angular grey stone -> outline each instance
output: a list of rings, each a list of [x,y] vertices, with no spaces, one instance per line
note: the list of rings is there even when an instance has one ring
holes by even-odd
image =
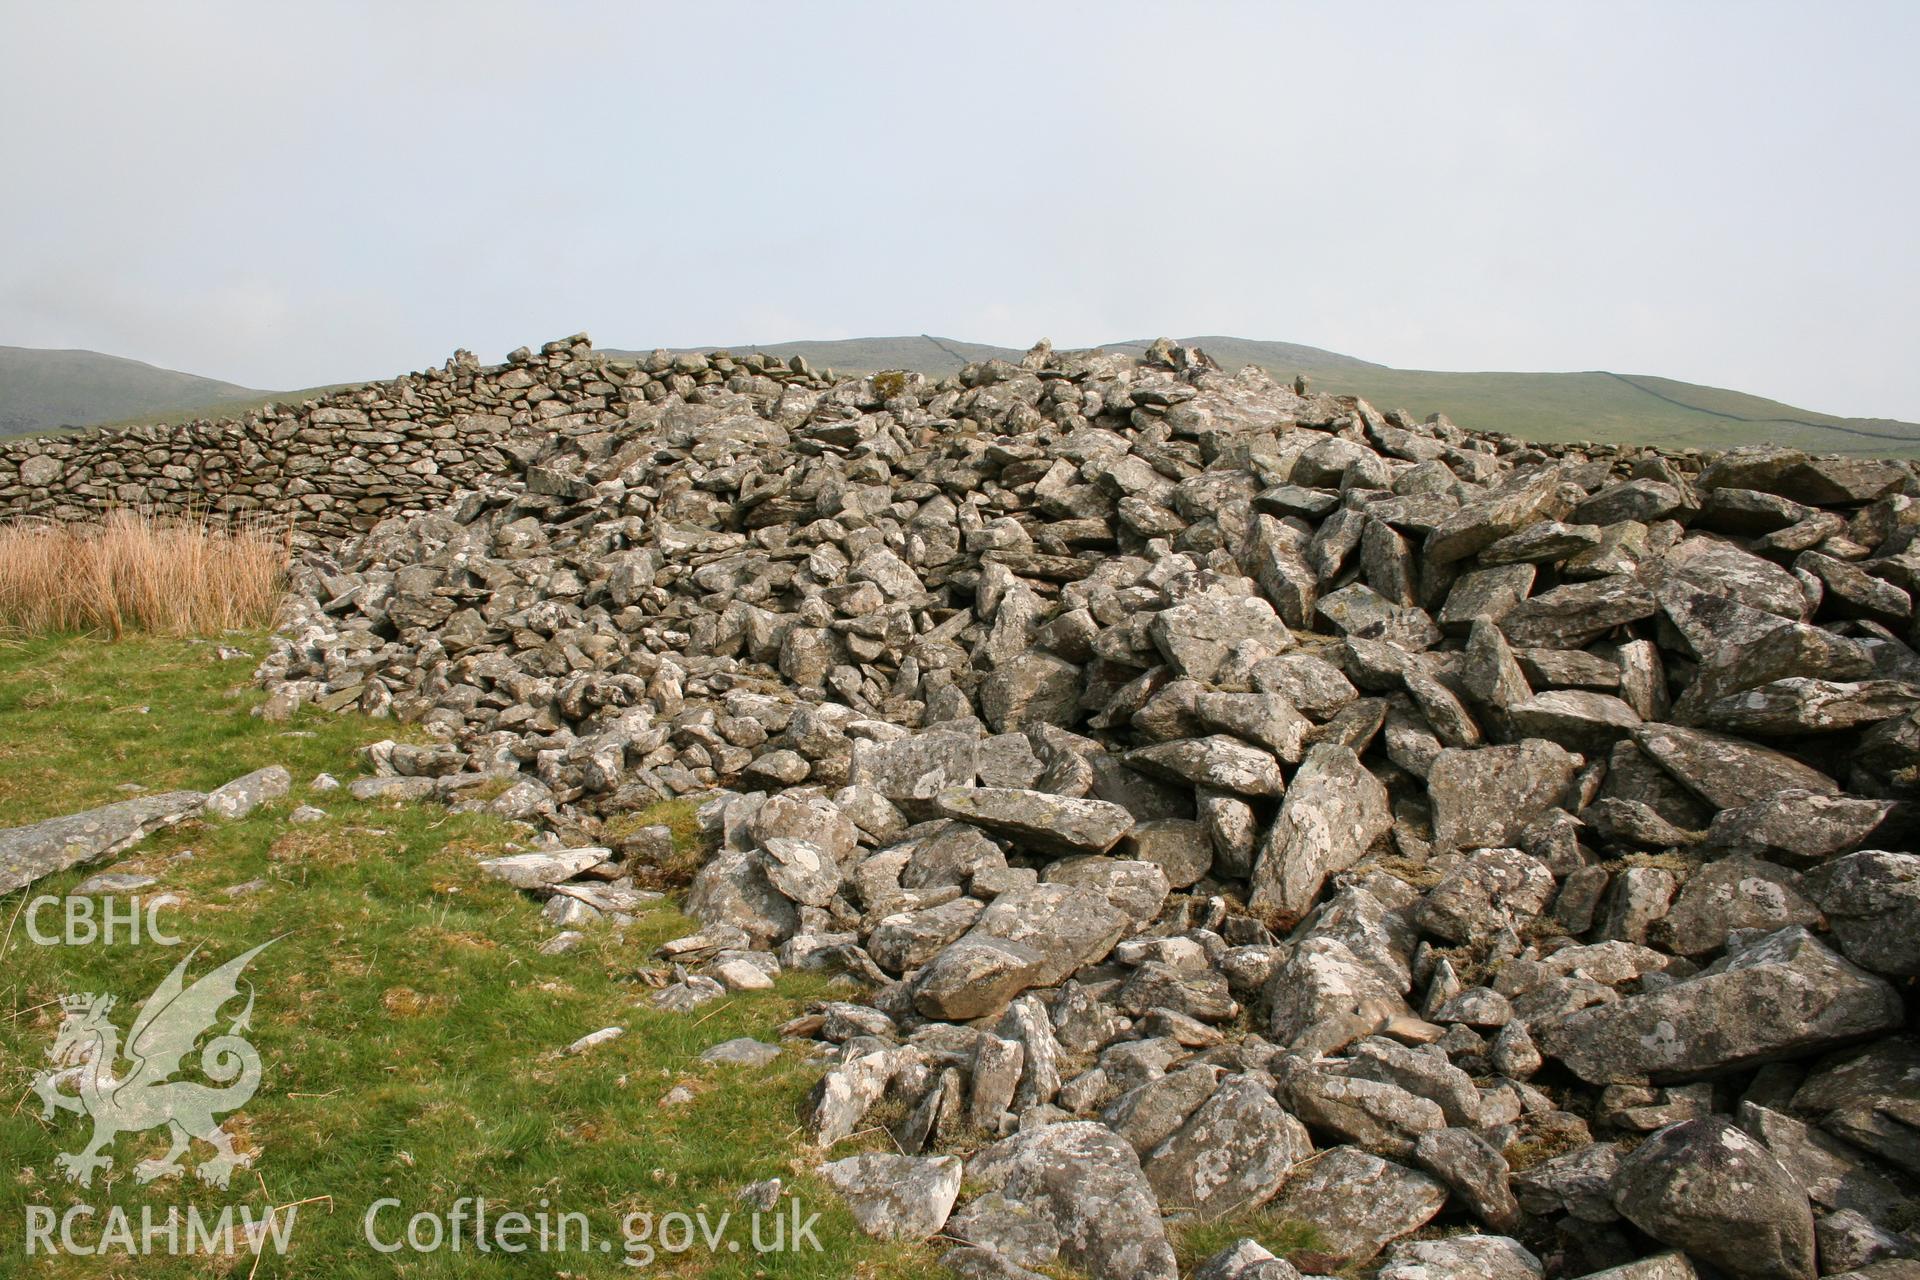
[[[1496,491],[1469,502],[1431,531],[1423,547],[1426,560],[1437,565],[1465,558],[1538,521],[1562,519],[1572,508],[1572,499],[1559,475],[1551,471],[1508,482]]]
[[[1164,1210],[1187,1208],[1204,1218],[1215,1218],[1262,1204],[1280,1189],[1292,1167],[1312,1153],[1306,1127],[1277,1104],[1265,1076],[1235,1075],[1222,1080],[1217,1090],[1179,1128],[1144,1159],[1145,1172]]]
[[[1311,654],[1295,652],[1268,659],[1256,664],[1253,673],[1255,686],[1263,692],[1280,694],[1308,717],[1323,720],[1359,698],[1358,692],[1339,669],[1324,659]]]
[[[923,965],[947,945],[962,936],[973,924],[984,907],[976,898],[962,897],[940,905],[918,911],[897,913],[883,918],[868,937],[866,948],[877,964],[894,973],[904,973]]]
[[[1586,1143],[1512,1175],[1512,1183],[1519,1203],[1531,1213],[1543,1216],[1562,1212],[1583,1223],[1604,1224],[1615,1222],[1620,1217],[1612,1202],[1612,1189],[1623,1150],[1616,1143]]]
[[[809,1096],[806,1126],[810,1140],[825,1149],[854,1133],[895,1077],[916,1056],[912,1050],[893,1048],[862,1054],[832,1067],[814,1087]]]
[[[1018,993],[1039,984],[1046,960],[1034,947],[992,938],[964,937],[942,949],[919,973],[913,989],[913,1005],[924,1017],[963,1021],[999,1013]]]
[[[141,841],[153,833],[199,813],[207,794],[188,790],[140,796],[76,814],[57,817],[29,825],[0,830],[0,894],[11,893],[57,871],[100,861]]]
[[[1252,643],[1269,655],[1281,653],[1292,646],[1292,635],[1267,601],[1256,596],[1220,597],[1202,596],[1158,612],[1149,627],[1151,638],[1177,675],[1203,682],[1213,681],[1232,650]]]
[[[1192,1280],[1302,1280],[1299,1271],[1289,1263],[1278,1258],[1251,1238],[1243,1238],[1204,1261],[1194,1270]]]
[[[1411,606],[1397,604],[1365,585],[1356,581],[1322,598],[1315,610],[1345,636],[1388,642],[1409,652],[1428,649],[1442,638],[1440,628],[1424,610]]]
[[[1354,865],[1393,825],[1385,787],[1365,768],[1351,748],[1322,743],[1312,748],[1296,774],[1275,823],[1260,843],[1248,902],[1255,910],[1270,910],[1297,917],[1312,906],[1328,876]]]
[[[706,925],[728,924],[744,930],[758,946],[772,946],[795,934],[799,926],[799,916],[792,901],[776,889],[768,879],[765,859],[750,852],[721,850],[696,873],[682,904],[683,912]]]
[[[1415,1144],[1414,1159],[1423,1169],[1441,1180],[1479,1220],[1497,1230],[1513,1230],[1520,1222],[1520,1208],[1511,1189],[1509,1164],[1497,1149],[1472,1128],[1454,1127],[1422,1133]]]
[[[1108,1103],[1101,1113],[1101,1120],[1134,1148],[1142,1158],[1175,1134],[1214,1092],[1220,1082],[1220,1069],[1214,1065],[1199,1064],[1180,1068],[1131,1087]]]
[[[1571,649],[1584,646],[1615,628],[1651,616],[1659,606],[1654,591],[1636,576],[1616,574],[1586,582],[1567,583],[1522,602],[1498,622],[1508,641],[1516,646]]]
[[[1920,977],[1920,855],[1879,851],[1860,851],[1826,864],[1814,876],[1816,902],[1826,914],[1841,951],[1853,962],[1876,973],[1899,977]]]
[[[1437,1240],[1399,1242],[1390,1249],[1374,1280],[1540,1280],[1544,1273],[1540,1260],[1516,1240],[1503,1236],[1464,1234]]]
[[[1010,840],[1021,848],[1036,853],[1063,856],[1107,852],[1133,827],[1133,815],[1120,805],[1092,799],[1078,799],[1029,790],[984,788],[952,788],[934,797],[936,811]]]
[[[1723,540],[1695,534],[1680,542],[1663,556],[1662,567],[1667,574],[1711,594],[1729,598],[1766,613],[1791,620],[1799,620],[1807,610],[1804,595],[1794,574],[1770,561]]]
[[[1725,736],[1669,724],[1644,724],[1633,733],[1637,745],[1682,784],[1717,810],[1759,803],[1788,788],[1824,794],[1836,793],[1840,788],[1827,776],[1781,753]]]
[[[1699,724],[1735,733],[1763,737],[1794,737],[1805,734],[1830,733],[1859,728],[1910,714],[1920,703],[1920,686],[1906,681],[1868,681],[1848,682],[1792,676],[1727,695],[1703,706],[1696,717]]]
[[[1855,1210],[1881,1221],[1900,1211],[1907,1197],[1899,1185],[1873,1170],[1862,1151],[1796,1119],[1750,1101],[1742,1101],[1737,1116],[1741,1128],[1764,1145],[1807,1192],[1813,1203],[1831,1210]]]
[[[1206,737],[1182,739],[1138,748],[1126,754],[1127,763],[1149,774],[1235,794],[1256,797],[1270,797],[1282,794],[1285,787],[1279,765],[1271,753],[1230,736],[1218,734]]]
[[[790,900],[806,906],[823,907],[831,901],[841,882],[841,872],[838,864],[827,852],[811,841],[792,837],[774,837],[763,842],[764,872],[770,884]]]
[[[1482,849],[1465,858],[1426,894],[1413,916],[1421,930],[1456,944],[1492,935],[1504,927],[1522,925],[1545,912],[1555,893],[1555,880],[1545,864],[1518,849]]]
[[[1206,876],[1213,866],[1215,855],[1214,844],[1207,827],[1201,823],[1184,819],[1162,819],[1136,823],[1128,837],[1124,849],[1129,858],[1148,862],[1160,867],[1173,890],[1187,888]]]
[[[1542,521],[1522,529],[1483,549],[1477,558],[1482,566],[1500,566],[1526,562],[1551,563],[1599,544],[1602,534],[1597,524],[1568,524],[1557,521]]]
[[[1047,885],[1073,885],[1096,891],[1122,916],[1125,930],[1137,929],[1158,917],[1171,889],[1165,875],[1157,865],[1141,861],[1094,856],[1061,860],[1047,867],[1044,880]]]
[[[1655,940],[1680,955],[1694,956],[1720,949],[1735,930],[1752,929],[1771,931],[1793,925],[1814,926],[1821,914],[1803,892],[1802,877],[1788,869],[1757,859],[1733,857],[1712,862],[1692,873],[1652,931]]]
[[[968,1176],[1011,1208],[1026,1211],[1048,1222],[1058,1236],[1058,1256],[1096,1280],[1175,1280],[1178,1267],[1161,1223],[1159,1206],[1132,1149],[1101,1124],[1073,1121],[1030,1130],[980,1151],[968,1164]]]
[[[1897,838],[1904,823],[1897,816],[1898,802],[1790,788],[1749,804],[1724,810],[1714,816],[1703,848],[1717,855],[1746,855],[1806,866],[1888,836]]]
[[[977,773],[978,741],[961,733],[934,731],[888,741],[861,740],[854,743],[850,778],[870,786],[891,801],[927,801],[949,788],[971,786]]]
[[[537,851],[481,860],[478,864],[483,871],[518,888],[530,890],[542,889],[574,878],[608,861],[612,857],[610,849],[598,845],[579,848]]]
[[[1270,1012],[1269,1034],[1276,1043],[1302,1053],[1326,1054],[1378,1031],[1392,1019],[1410,1014],[1401,992],[1374,967],[1360,960],[1346,943],[1334,939],[1310,937],[1299,944],[1283,966],[1274,971],[1267,985],[1266,997]]]
[[[284,767],[275,765],[261,769],[231,780],[206,795],[205,811],[218,817],[234,821],[246,817],[261,805],[285,797],[291,790],[291,774]]]
[[[1738,1280],[1814,1280],[1814,1225],[1806,1194],[1787,1170],[1762,1145],[1723,1118],[1718,1116],[1683,1122],[1656,1133],[1623,1159],[1614,1186],[1615,1203],[1622,1216],[1650,1235],[1716,1267]]]
[[[1012,998],[1030,987],[1055,985],[1084,964],[1104,958],[1127,927],[1126,917],[1097,890],[1069,884],[1041,884],[1004,893],[985,909],[967,934],[941,951],[921,972],[914,986],[914,1005],[924,1016],[959,1021],[999,1012]]]
[[[1900,1027],[1904,1021],[1902,1002],[1891,986],[1833,953],[1800,927],[1777,931],[1727,956],[1693,979],[1569,1014],[1535,1027],[1541,1048],[1591,1084],[1684,1081],[1816,1052]]]
[[[781,1053],[781,1047],[748,1038],[738,1038],[714,1045],[700,1054],[700,1062],[752,1066],[764,1066],[778,1059]]]
[[[1046,652],[1028,652],[995,669],[981,684],[980,701],[982,716],[996,734],[1039,724],[1071,725],[1075,718],[1081,690],[1081,668]]]
[[[888,1240],[919,1241],[937,1234],[945,1224],[962,1185],[963,1166],[958,1156],[919,1157],[885,1154],[865,1154],[830,1162],[819,1167],[818,1174],[847,1200],[856,1222],[866,1234]]]
[[[1336,1071],[1333,1067],[1294,1056],[1275,1063],[1278,1092],[1292,1112],[1314,1129],[1328,1132],[1375,1153],[1401,1159],[1411,1158],[1420,1135],[1446,1127],[1442,1107],[1397,1085]]]
[[[1286,763],[1299,763],[1312,723],[1284,695],[1269,693],[1201,692],[1194,700],[1194,712],[1204,726],[1243,738],[1266,749]]]
[[[1920,1174],[1920,1115],[1912,1105],[1920,1079],[1920,1043],[1907,1036],[1890,1036],[1853,1052],[1839,1055],[1817,1065],[1793,1096],[1791,1105],[1797,1113],[1818,1117],[1822,1129],[1912,1174]]]
[[[1621,698],[1588,690],[1551,689],[1506,709],[1514,734],[1549,740],[1582,752],[1597,753],[1609,748],[1614,742],[1629,737],[1642,722],[1637,713]]]
[[[1468,750],[1446,749],[1434,761],[1427,778],[1428,796],[1433,809],[1434,843],[1439,850],[1510,845],[1541,815],[1563,803],[1580,760],[1556,743],[1532,739],[1517,744]]]
[[[1337,1147],[1319,1156],[1289,1182],[1271,1204],[1274,1216],[1313,1223],[1325,1243],[1325,1251],[1351,1264],[1368,1262],[1386,1245],[1421,1228],[1439,1212],[1448,1197],[1445,1186],[1433,1178],[1351,1147]]]

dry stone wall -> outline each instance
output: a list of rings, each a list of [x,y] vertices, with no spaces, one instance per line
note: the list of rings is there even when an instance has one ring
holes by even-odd
[[[0,442],[0,517],[83,520],[123,507],[171,515],[198,513],[289,520],[301,543],[311,544],[369,528],[388,515],[432,508],[489,478],[517,474],[552,440],[620,431],[640,407],[674,394],[696,403],[711,388],[771,401],[791,382],[820,386],[801,359],[654,354],[636,363],[614,363],[594,352],[586,334],[512,352],[504,365],[482,366],[470,352],[460,351],[440,367],[342,391],[295,406],[271,405],[237,419],[135,427]]]

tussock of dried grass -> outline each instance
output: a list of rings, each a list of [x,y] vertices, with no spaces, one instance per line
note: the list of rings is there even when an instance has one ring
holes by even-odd
[[[30,520],[0,526],[0,626],[30,633],[109,632],[116,637],[128,629],[171,635],[213,635],[231,629],[255,629],[272,623],[282,597],[289,545],[285,532],[254,524],[223,524],[204,519],[174,520],[123,510],[87,525]]]

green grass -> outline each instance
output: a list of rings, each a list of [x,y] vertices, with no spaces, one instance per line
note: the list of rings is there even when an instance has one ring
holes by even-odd
[[[602,929],[570,955],[541,957],[535,946],[550,933],[532,900],[476,872],[473,855],[506,849],[516,834],[499,821],[428,806],[382,806],[306,790],[315,771],[354,776],[357,746],[394,733],[393,723],[305,714],[284,725],[251,716],[250,661],[219,662],[212,644],[156,640],[41,639],[0,646],[0,823],[22,823],[125,797],[119,784],[207,787],[264,764],[283,763],[295,774],[294,795],[236,824],[186,823],[121,856],[112,866],[149,872],[184,900],[162,920],[201,953],[191,975],[275,937],[249,971],[258,988],[250,1038],[265,1065],[260,1090],[227,1124],[258,1157],[224,1192],[189,1181],[135,1185],[131,1166],[165,1147],[158,1132],[118,1137],[109,1178],[86,1191],[63,1182],[53,1158],[83,1145],[88,1126],[72,1112],[46,1123],[27,1087],[58,1027],[60,994],[91,990],[119,995],[118,1027],[186,952],[158,945],[35,946],[16,917],[28,894],[62,894],[100,867],[73,869],[1,902],[0,1017],[0,1160],[13,1175],[0,1181],[0,1276],[249,1276],[255,1259],[24,1257],[25,1207],[94,1205],[94,1233],[109,1207],[196,1205],[207,1214],[329,1197],[300,1206],[288,1254],[262,1257],[258,1276],[620,1275],[620,1221],[631,1212],[735,1212],[734,1239],[747,1239],[738,1187],[780,1175],[819,1222],[823,1253],[658,1256],[648,1274],[734,1276],[926,1275],[937,1250],[872,1242],[804,1171],[798,1108],[817,1073],[793,1050],[768,1069],[703,1068],[697,1053],[736,1035],[775,1040],[777,1026],[826,989],[819,977],[787,975],[772,992],[733,996],[690,1015],[656,1014],[646,1003],[652,947],[691,926],[668,905],[647,914],[620,944]],[[362,1217],[383,1196],[441,1214],[470,1194],[485,1194],[494,1211],[580,1211],[614,1252],[514,1258],[496,1253],[377,1254],[362,1239]],[[627,1027],[624,1037],[575,1058],[555,1051],[608,1024]],[[315,802],[330,816],[308,827],[285,823],[288,808]],[[659,1101],[678,1082],[697,1090],[695,1102],[669,1111]],[[265,886],[238,897],[224,891],[254,880]]]
[[[1326,1247],[1324,1235],[1314,1224],[1282,1217],[1267,1209],[1257,1209],[1206,1222],[1196,1222],[1171,1232],[1181,1270],[1184,1274],[1244,1238],[1251,1238],[1278,1257],[1290,1260],[1299,1255],[1316,1253]]]

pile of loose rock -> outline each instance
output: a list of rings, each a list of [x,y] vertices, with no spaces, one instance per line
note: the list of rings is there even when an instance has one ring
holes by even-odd
[[[962,1276],[1024,1276],[1056,1262],[1099,1277],[1174,1276],[1165,1223],[1257,1209],[1312,1225],[1311,1248],[1285,1263],[1246,1241],[1201,1266],[1210,1280],[1253,1280],[1372,1265],[1391,1280],[1552,1275],[1908,1278],[1920,1253],[1920,1043],[1909,1032],[1920,960],[1920,874],[1910,802],[1920,790],[1920,658],[1912,647],[1920,572],[1920,484],[1906,464],[1759,448],[1708,458],[1631,449],[1532,446],[1293,390],[1163,342],[1138,359],[1048,349],[932,383],[916,375],[685,388],[632,409],[622,426],[556,435],[519,472],[429,515],[388,522],[301,567],[294,618],[263,670],[277,715],[305,702],[385,713],[426,727],[434,744],[383,746],[360,793],[434,796],[545,825],[561,837],[527,887],[567,896],[566,924],[594,916],[592,888],[657,857],[659,832],[608,821],[664,798],[696,796],[715,847],[684,899],[703,929],[662,949],[677,971],[658,1001],[682,1009],[797,967],[844,971],[849,992],[786,1029],[832,1046],[808,1122],[822,1147],[884,1122],[902,1154],[857,1156],[824,1167],[872,1231],[959,1241],[946,1260]]]

